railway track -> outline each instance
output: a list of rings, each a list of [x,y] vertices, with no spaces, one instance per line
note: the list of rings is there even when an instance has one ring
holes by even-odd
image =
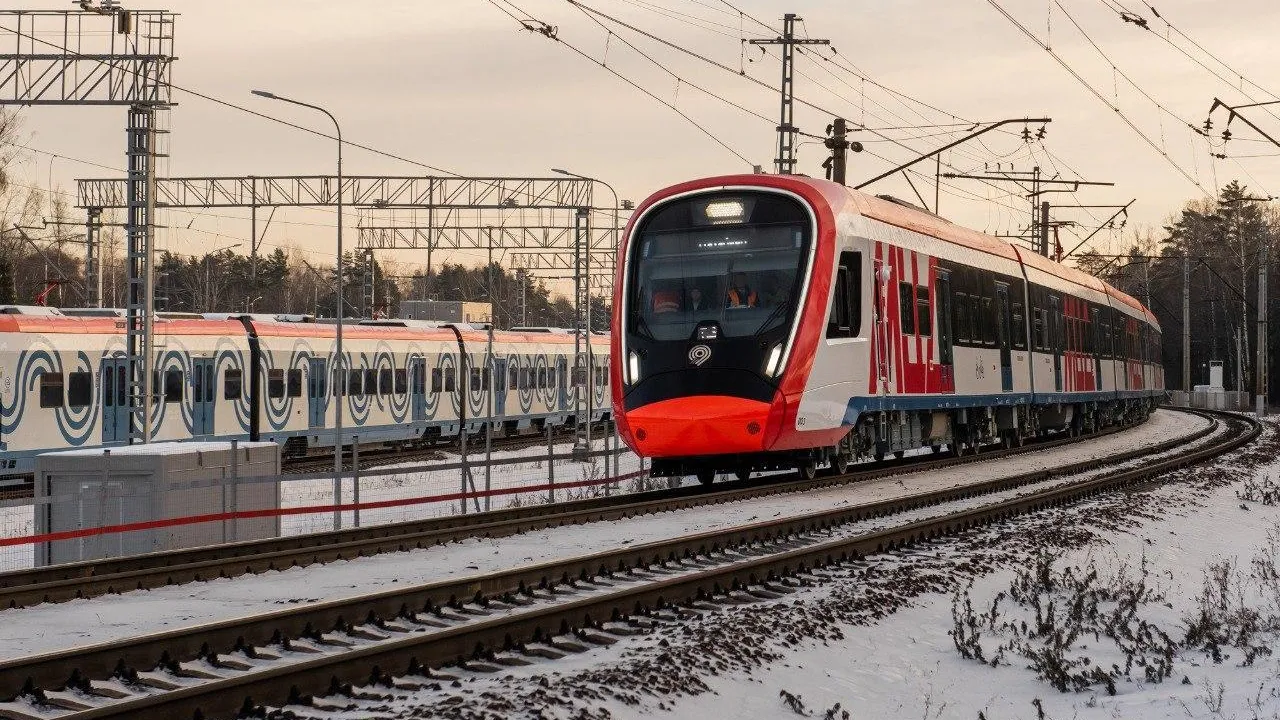
[[[790,591],[788,578],[829,565],[1074,501],[1108,490],[1148,483],[1161,474],[1221,455],[1254,440],[1262,426],[1251,418],[1221,417],[1195,440],[1179,439],[1176,448],[1148,449],[1141,461],[1122,453],[1128,466],[1115,468],[1116,458],[1076,464],[1071,481],[1062,473],[1035,472],[902,498],[834,509],[477,576],[401,588],[0,663],[0,697],[20,700],[0,706],[0,716],[24,720],[29,717],[108,718],[222,718],[261,706],[314,702],[314,696],[339,693],[352,685],[391,684],[404,689],[426,684],[434,669],[457,663],[480,671],[529,661],[528,657],[553,657],[644,630],[646,612],[690,601],[733,603],[780,597]],[[1021,494],[868,531],[847,527],[853,523],[1030,485],[1039,485]],[[1057,474],[1062,482],[1042,483]]]
[[[1044,440],[1024,446],[957,458],[925,456],[877,463],[840,476],[783,480],[776,476],[722,482],[708,487],[692,486],[586,499],[551,505],[534,505],[488,512],[333,531],[43,567],[0,574],[0,608],[13,608],[255,573],[433,546],[472,537],[499,537],[549,527],[590,523],[682,509],[699,505],[739,501],[769,495],[810,490],[885,477],[906,471],[929,470],[1062,446],[1077,439],[1066,437]],[[1164,444],[1163,450],[1186,441],[1187,437]],[[1098,437],[1119,430],[1111,428],[1089,437]],[[1132,450],[1133,457],[1152,449]]]

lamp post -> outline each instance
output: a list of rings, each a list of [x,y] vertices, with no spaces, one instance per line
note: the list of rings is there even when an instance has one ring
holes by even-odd
[[[342,184],[342,140],[340,124],[334,115],[322,107],[281,96],[262,90],[252,90],[254,95],[315,110],[327,116],[334,124],[337,143],[337,185],[336,189],[337,221],[337,252],[336,267],[337,285],[335,355],[333,377],[342,382],[340,393],[330,395],[337,398],[335,405],[334,496],[334,528],[341,529],[341,512],[335,507],[340,504],[342,466],[343,408],[346,401],[343,344],[343,326],[344,308],[343,289]]]
[[[242,242],[229,245],[206,252],[205,261],[206,270],[205,299],[204,307],[206,312],[213,312],[212,303],[211,274],[210,263],[211,257],[215,254],[226,250],[230,250],[241,246]]]
[[[586,252],[583,277],[579,281],[585,284],[586,290],[585,325],[584,329],[586,362],[585,373],[587,399],[586,403],[585,448],[580,447],[575,443],[575,452],[589,452],[591,448],[591,427],[594,389],[593,364],[591,349],[591,308],[590,275],[591,241],[588,224],[588,236],[586,240]],[[574,177],[603,185],[610,190],[614,200],[612,210],[612,249],[616,254],[618,226],[618,212],[619,200],[615,189],[608,182],[560,168],[551,168],[554,173]]]

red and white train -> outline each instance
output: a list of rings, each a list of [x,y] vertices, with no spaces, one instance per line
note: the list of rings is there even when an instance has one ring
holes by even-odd
[[[654,475],[692,475],[711,483],[716,473],[795,468],[810,476],[824,465],[841,472],[855,459],[929,447],[960,453],[990,443],[1020,444],[1024,437],[1052,430],[1076,433],[1143,418],[1165,395],[1158,322],[1139,302],[1098,279],[1001,240],[956,225],[908,204],[807,177],[756,174],[706,178],[667,188],[649,197],[634,214],[620,247],[613,312],[611,379],[615,417],[625,441],[640,455],[652,458]]]

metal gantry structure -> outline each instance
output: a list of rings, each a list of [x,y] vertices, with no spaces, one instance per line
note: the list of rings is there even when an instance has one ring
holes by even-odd
[[[795,137],[798,130],[794,124],[794,53],[796,45],[829,45],[831,41],[824,39],[800,38],[795,37],[795,22],[804,20],[793,13],[786,13],[783,18],[783,33],[772,39],[752,39],[748,43],[759,46],[780,45],[781,49],[780,122],[778,128],[778,155],[774,162],[778,174],[793,174],[795,167]]]
[[[156,159],[164,155],[163,113],[171,104],[170,70],[174,59],[174,14],[165,10],[126,10],[114,5],[95,6],[87,0],[76,10],[0,11],[0,105],[39,106],[127,106],[126,136],[127,177],[122,182],[120,208],[126,210],[128,297],[126,308],[127,399],[130,419],[129,442],[148,442],[152,433],[148,399],[152,396],[153,255]],[[85,282],[91,298],[101,299],[100,249],[97,237],[99,215],[90,213],[87,229],[86,271],[94,273]]]
[[[591,291],[606,295],[612,287],[619,228],[617,207],[594,207],[594,186],[600,181],[583,177],[344,176],[340,185],[335,176],[184,177],[155,179],[155,203],[158,207],[182,209],[249,208],[254,219],[258,208],[335,206],[338,202],[358,210],[357,247],[365,265],[362,315],[371,316],[375,309],[374,250],[425,250],[429,275],[435,250],[500,250],[511,255],[513,266],[532,276],[574,279],[578,363],[587,386],[574,394],[578,417],[590,417],[591,407],[593,353],[589,339]],[[89,226],[96,224],[104,209],[132,209],[130,181],[117,179],[77,179],[77,206],[86,210]],[[592,215],[611,212],[612,221],[597,226]],[[87,232],[93,254],[98,232]],[[256,254],[258,239],[255,221],[251,249]],[[585,443],[590,443],[589,423],[585,423]],[[89,278],[88,285],[101,280]]]

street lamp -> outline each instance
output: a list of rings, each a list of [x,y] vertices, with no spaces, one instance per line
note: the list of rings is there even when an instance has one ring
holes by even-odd
[[[346,377],[343,367],[343,323],[344,311],[343,293],[342,178],[342,137],[339,122],[332,113],[319,106],[280,96],[264,90],[253,90],[251,94],[316,110],[327,116],[335,126],[337,145],[337,185],[336,189],[337,207],[337,254],[336,267],[337,285],[335,357],[333,378],[345,383]],[[335,404],[334,496],[334,529],[341,528],[341,513],[335,508],[339,503],[341,489],[343,420],[343,407],[346,401],[346,395],[344,387]]]
[[[230,250],[242,246],[242,243],[236,243],[225,246],[216,248],[206,253],[205,258],[206,273],[205,296],[205,301],[204,306],[206,312],[213,312],[210,264],[211,257],[215,254],[226,250]]]
[[[593,369],[594,365],[591,355],[591,308],[590,277],[591,239],[589,232],[586,241],[586,252],[583,277],[579,278],[575,269],[575,283],[580,282],[586,285],[585,327],[582,332],[585,336],[586,360],[585,376],[587,400],[586,405],[585,448],[575,439],[574,453],[578,454],[591,451],[591,428],[594,387]],[[560,168],[550,168],[554,173],[602,184],[609,189],[613,197],[612,220],[612,251],[616,253],[618,228],[618,196],[615,189],[608,183],[598,179]],[[581,295],[575,291],[575,304]]]

